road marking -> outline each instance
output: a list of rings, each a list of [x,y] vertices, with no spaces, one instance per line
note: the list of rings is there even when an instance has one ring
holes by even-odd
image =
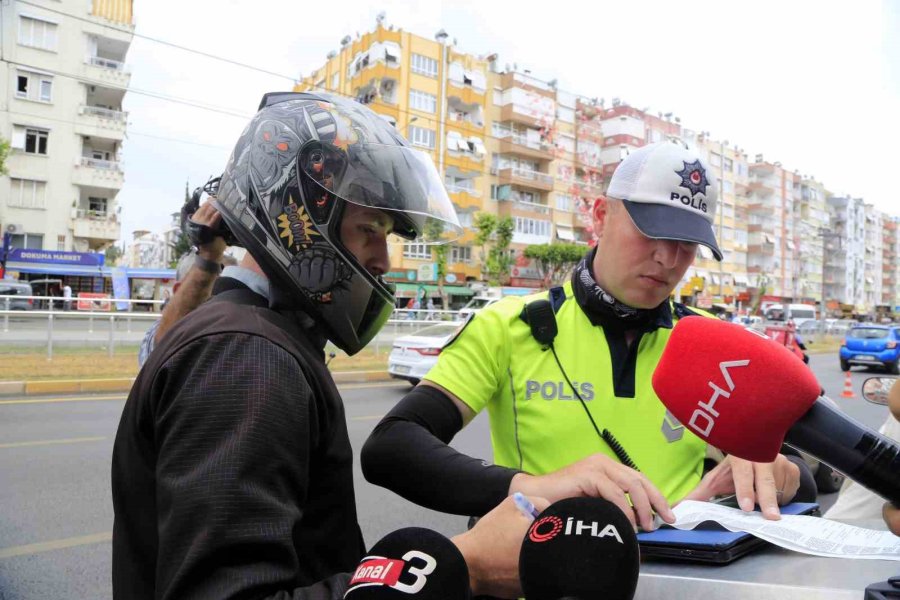
[[[365,416],[351,417],[350,420],[353,421],[358,421],[377,420],[381,419],[385,415],[371,415],[369,416]]]
[[[83,402],[102,401],[123,401],[128,397],[125,395],[117,395],[113,396],[79,396],[48,398],[38,398],[34,399],[26,398],[6,400],[0,400],[0,405],[38,404],[47,403]],[[356,389],[379,388],[408,387],[410,384],[403,382],[383,382],[379,383],[338,384],[338,389],[356,390]]]
[[[33,446],[53,445],[90,442],[105,440],[106,436],[97,436],[95,437],[69,438],[65,439],[47,440],[34,441],[10,443],[0,444],[0,449],[7,448],[34,447]]]
[[[44,552],[61,549],[105,542],[110,542],[112,537],[112,531],[105,532],[44,542],[5,548],[0,548],[0,559],[28,555],[32,555]]]
[[[65,397],[49,398],[27,399],[0,400],[0,405],[30,404],[53,403],[76,402],[105,401],[113,401],[115,400],[124,401],[127,397],[121,394],[116,396],[87,396]]]

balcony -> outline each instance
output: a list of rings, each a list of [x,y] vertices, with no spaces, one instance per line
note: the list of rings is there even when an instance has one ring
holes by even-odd
[[[480,209],[482,206],[482,194],[480,190],[451,185],[447,185],[446,189],[453,203],[461,210],[472,208]]]
[[[75,185],[108,189],[121,189],[124,183],[124,175],[119,162],[95,159],[83,156],[75,165],[72,178]]]
[[[499,120],[507,122],[513,122],[535,128],[539,128],[544,125],[545,119],[536,111],[532,111],[522,108],[511,103],[502,107]]]
[[[110,58],[99,56],[89,56],[85,58],[85,74],[93,81],[103,84],[108,84],[114,87],[126,87],[130,84],[131,73],[123,62]]]
[[[472,86],[448,78],[449,89],[447,91],[448,99],[456,98],[464,104],[472,104],[485,105],[485,90],[480,90]]]
[[[74,238],[88,239],[88,244],[91,249],[96,249],[119,239],[121,226],[115,217],[104,211],[94,211],[83,209],[74,210],[71,222]]]
[[[774,188],[764,181],[754,180],[747,185],[749,192],[761,197],[766,197],[772,195],[774,192]]]
[[[499,152],[505,154],[510,153],[531,158],[538,160],[549,161],[554,159],[553,151],[551,146],[539,140],[529,140],[526,136],[513,133],[504,133],[500,135]]]
[[[80,105],[79,110],[79,115],[76,122],[78,134],[87,136],[114,139],[120,141],[124,139],[126,130],[127,116],[126,112],[108,109],[104,107],[85,105]]]
[[[512,184],[548,192],[553,190],[554,184],[554,178],[548,174],[516,167],[510,167],[501,169],[492,169],[492,173],[496,174],[501,184]]]

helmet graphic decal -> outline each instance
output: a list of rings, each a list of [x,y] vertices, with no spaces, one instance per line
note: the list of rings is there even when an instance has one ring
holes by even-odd
[[[300,286],[309,296],[312,300],[325,304],[332,302],[332,293],[334,289],[352,278],[353,272],[344,262],[340,260],[336,252],[325,245],[321,245],[296,255],[292,260],[289,268]]]
[[[309,216],[303,207],[296,204],[293,198],[289,194],[289,203],[284,207],[284,211],[278,218],[278,224],[281,231],[279,236],[285,239],[286,247],[294,252],[307,248],[313,243],[313,236],[322,236],[314,227]]]

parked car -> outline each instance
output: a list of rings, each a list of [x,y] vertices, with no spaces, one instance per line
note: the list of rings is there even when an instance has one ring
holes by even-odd
[[[476,296],[471,298],[467,304],[460,309],[459,314],[460,320],[466,320],[470,315],[491,305],[499,301],[500,297]]]
[[[388,361],[388,372],[392,378],[407,380],[415,386],[437,361],[439,355],[442,349],[452,338],[464,323],[457,321],[443,323],[426,327],[413,334],[400,337],[395,340]]]
[[[870,324],[854,326],[848,331],[840,349],[840,366],[843,371],[849,370],[852,365],[861,365],[882,367],[892,374],[900,374],[900,366],[897,361],[900,357],[900,328],[896,327]]]
[[[0,280],[0,296],[11,296],[7,302],[7,298],[0,298],[0,310],[30,310],[34,307],[32,299],[22,297],[33,296],[33,290],[30,283],[21,281],[4,280]]]

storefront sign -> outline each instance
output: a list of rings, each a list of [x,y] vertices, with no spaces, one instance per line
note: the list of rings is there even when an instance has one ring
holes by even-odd
[[[112,308],[109,299],[109,295],[104,293],[97,293],[79,292],[77,297],[76,310],[91,311],[108,311]]]
[[[92,253],[84,253],[57,251],[39,250],[15,248],[9,251],[8,260],[12,262],[50,264],[60,264],[90,266],[103,266],[105,259],[104,254]]]

